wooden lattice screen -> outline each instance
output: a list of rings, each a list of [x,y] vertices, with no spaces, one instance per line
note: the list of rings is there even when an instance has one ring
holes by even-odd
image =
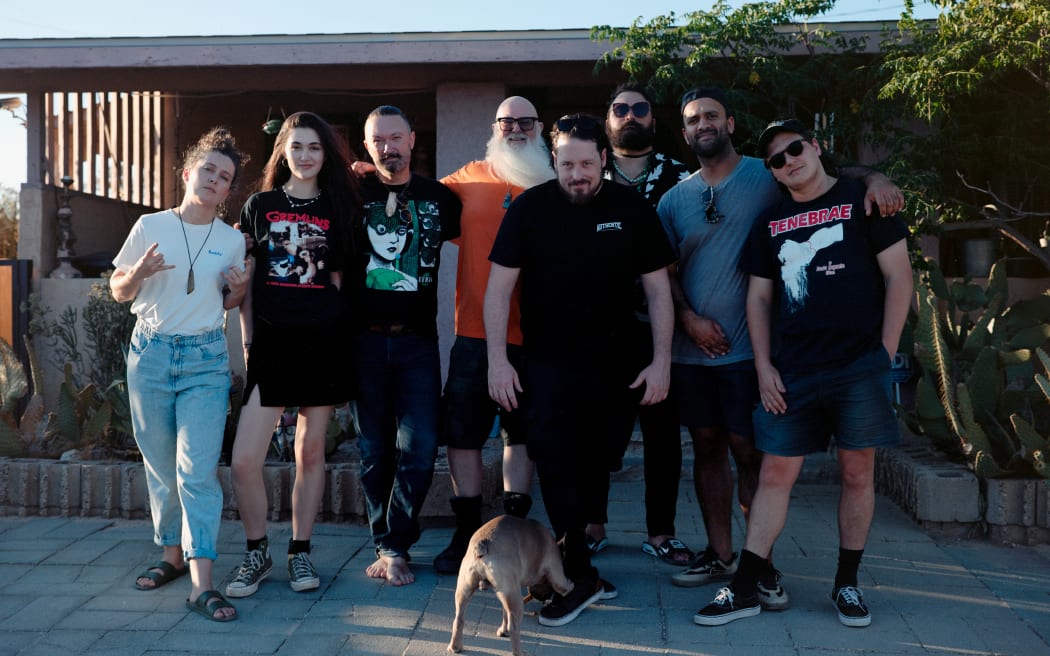
[[[45,94],[46,145],[45,150],[45,182],[59,187],[61,177],[68,175],[75,180],[73,187],[81,192],[157,208],[162,204],[162,157],[161,140],[163,133],[162,95],[158,92],[56,92]]]

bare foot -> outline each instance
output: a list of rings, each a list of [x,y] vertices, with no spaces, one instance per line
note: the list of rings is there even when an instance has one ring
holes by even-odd
[[[386,578],[387,574],[387,568],[383,558],[379,557],[374,563],[366,568],[366,574],[372,578]]]
[[[401,586],[413,583],[415,579],[414,575],[411,571],[405,558],[401,557],[394,557],[380,556],[375,563],[366,568],[366,574],[373,578],[386,578],[393,586]]]

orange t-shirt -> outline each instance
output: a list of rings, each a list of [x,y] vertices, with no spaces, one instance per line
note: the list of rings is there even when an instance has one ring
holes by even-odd
[[[473,161],[440,181],[447,186],[459,197],[463,206],[461,217],[461,236],[453,240],[459,247],[456,292],[455,333],[461,336],[484,339],[483,302],[491,265],[488,258],[506,210],[505,205],[524,190],[520,187],[513,186],[495,176],[489,164],[484,161]],[[515,287],[511,298],[507,337],[507,343],[518,345],[522,343],[519,301],[520,285]]]

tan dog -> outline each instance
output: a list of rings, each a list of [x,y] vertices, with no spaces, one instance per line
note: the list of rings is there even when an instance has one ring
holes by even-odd
[[[473,534],[460,568],[455,599],[456,612],[448,652],[461,652],[466,607],[474,593],[484,581],[489,583],[503,606],[503,620],[496,636],[510,636],[513,656],[522,656],[520,633],[524,605],[521,588],[534,585],[546,580],[559,594],[566,595],[572,591],[573,583],[565,577],[560,551],[547,527],[534,520],[502,515],[487,522]]]

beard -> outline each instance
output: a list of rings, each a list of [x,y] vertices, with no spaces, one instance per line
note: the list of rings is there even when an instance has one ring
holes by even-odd
[[[728,132],[718,129],[713,140],[703,143],[702,138],[707,135],[699,135],[691,141],[689,145],[698,158],[705,159],[716,157],[723,154],[728,150],[732,149],[732,143],[730,138]]]
[[[515,186],[527,189],[555,178],[555,173],[551,164],[551,155],[541,137],[526,138],[526,142],[520,146],[512,146],[499,134],[494,134],[489,140],[486,147],[486,160],[492,167],[493,171],[497,177]]]
[[[625,124],[618,130],[610,130],[609,137],[611,145],[615,148],[630,151],[643,150],[652,147],[655,137],[655,123],[651,123],[647,128],[638,123],[632,121]]]

